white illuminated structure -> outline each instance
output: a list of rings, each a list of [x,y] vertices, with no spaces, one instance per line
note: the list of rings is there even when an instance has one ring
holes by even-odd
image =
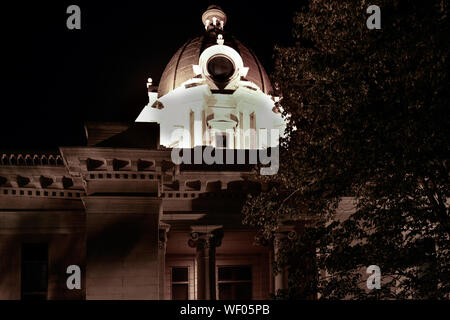
[[[218,7],[212,6],[203,14],[202,19],[206,30],[204,35],[187,42],[174,56],[165,69],[158,88],[154,87],[149,78],[149,101],[135,122],[156,122],[160,124],[160,145],[170,148],[190,148],[203,145],[239,149],[257,149],[276,146],[279,142],[274,133],[282,136],[286,125],[280,113],[279,98],[275,96],[270,81],[261,64],[253,53],[232,36],[226,34],[223,29],[226,23],[226,14]]]

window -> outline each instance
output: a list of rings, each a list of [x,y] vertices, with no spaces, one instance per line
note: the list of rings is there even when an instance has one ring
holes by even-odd
[[[191,110],[190,113],[190,122],[189,126],[190,134],[190,147],[193,148],[194,148],[195,144],[195,132],[194,128],[195,122],[194,115],[194,111]]]
[[[189,296],[188,291],[189,293],[188,267],[173,267],[171,275],[171,284],[172,300],[188,300]]]
[[[254,112],[250,114],[250,149],[255,149],[256,147],[256,119],[255,114]]]
[[[270,147],[271,143],[271,137],[270,137],[267,129],[265,128],[260,128],[259,131],[259,141],[258,141],[260,145],[259,146],[260,149],[265,149],[269,147]]]
[[[244,117],[242,112],[240,112],[239,115],[239,132],[240,148],[245,149],[244,132]]]
[[[208,61],[207,66],[208,73],[211,75],[213,79],[219,82],[224,82],[228,81],[232,77],[235,72],[235,67],[233,62],[229,58],[224,56],[217,55],[214,56]]]
[[[252,299],[252,277],[251,266],[226,266],[218,268],[218,278],[219,300],[248,300]]]
[[[222,133],[217,133],[216,136],[216,148],[227,148],[227,135]]]
[[[207,128],[206,115],[205,111],[202,111],[202,144],[205,145],[209,144],[209,136],[207,136]]]
[[[21,295],[23,300],[47,300],[48,278],[48,244],[34,243],[32,244],[22,244],[22,254],[21,277]]]
[[[184,142],[183,138],[184,134],[184,126],[179,125],[175,125],[173,126],[173,130],[172,132],[176,134],[171,138],[178,140],[172,140],[168,147],[171,148],[183,148],[184,146]]]

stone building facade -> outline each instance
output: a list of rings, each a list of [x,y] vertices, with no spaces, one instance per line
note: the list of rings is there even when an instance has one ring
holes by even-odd
[[[262,149],[276,146],[276,140],[263,140],[264,133],[271,130],[283,131],[284,123],[281,117],[279,101],[261,64],[252,51],[225,31],[226,15],[218,6],[210,6],[202,17],[205,29],[201,36],[188,41],[172,58],[162,76],[158,87],[148,82],[149,102],[134,124],[110,123],[90,123],[86,125],[87,145],[49,150],[0,153],[0,299],[267,299],[274,290],[282,288],[285,284],[282,273],[275,280],[271,271],[273,247],[254,245],[255,232],[242,224],[241,209],[247,195],[264,187],[253,181],[255,167],[246,163],[236,165],[176,164],[172,160],[172,148],[199,148],[210,146],[220,149]],[[67,267],[80,266],[81,289],[69,289]],[[286,236],[294,230],[284,230]],[[178,128],[182,134],[173,135]]]

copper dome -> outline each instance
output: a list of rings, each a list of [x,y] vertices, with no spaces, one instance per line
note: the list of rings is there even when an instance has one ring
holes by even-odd
[[[187,41],[175,54],[171,59],[165,69],[161,77],[158,90],[158,97],[162,97],[173,90],[179,87],[184,82],[196,76],[195,75],[192,66],[198,64],[201,53],[208,47],[215,44],[216,38],[214,34],[206,33],[204,35]],[[246,79],[254,83],[265,93],[271,95],[273,94],[273,89],[268,76],[261,63],[253,52],[232,36],[225,35],[225,45],[231,46],[239,53],[243,60],[244,66],[249,68]]]

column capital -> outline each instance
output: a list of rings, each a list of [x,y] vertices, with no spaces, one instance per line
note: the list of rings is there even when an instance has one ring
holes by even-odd
[[[216,225],[213,226],[209,225],[204,226],[192,226],[191,229],[190,238],[188,242],[189,246],[201,250],[209,248],[215,248],[220,246],[223,236],[223,227]]]
[[[291,240],[295,240],[297,237],[297,231],[295,230],[295,226],[291,225],[285,225],[280,227],[279,227],[277,231],[275,232],[274,243],[277,246],[281,245],[284,241]]]
[[[158,245],[159,249],[164,250],[166,249],[167,237],[167,233],[168,233],[170,229],[170,225],[162,222],[159,223],[158,236]]]
[[[188,243],[190,247],[196,248],[196,260],[198,268],[197,289],[197,298],[200,300],[216,300],[216,294],[215,267],[216,269],[215,259],[216,247],[220,246],[223,235],[223,227],[220,225],[204,225],[202,226],[191,226],[190,238]]]

